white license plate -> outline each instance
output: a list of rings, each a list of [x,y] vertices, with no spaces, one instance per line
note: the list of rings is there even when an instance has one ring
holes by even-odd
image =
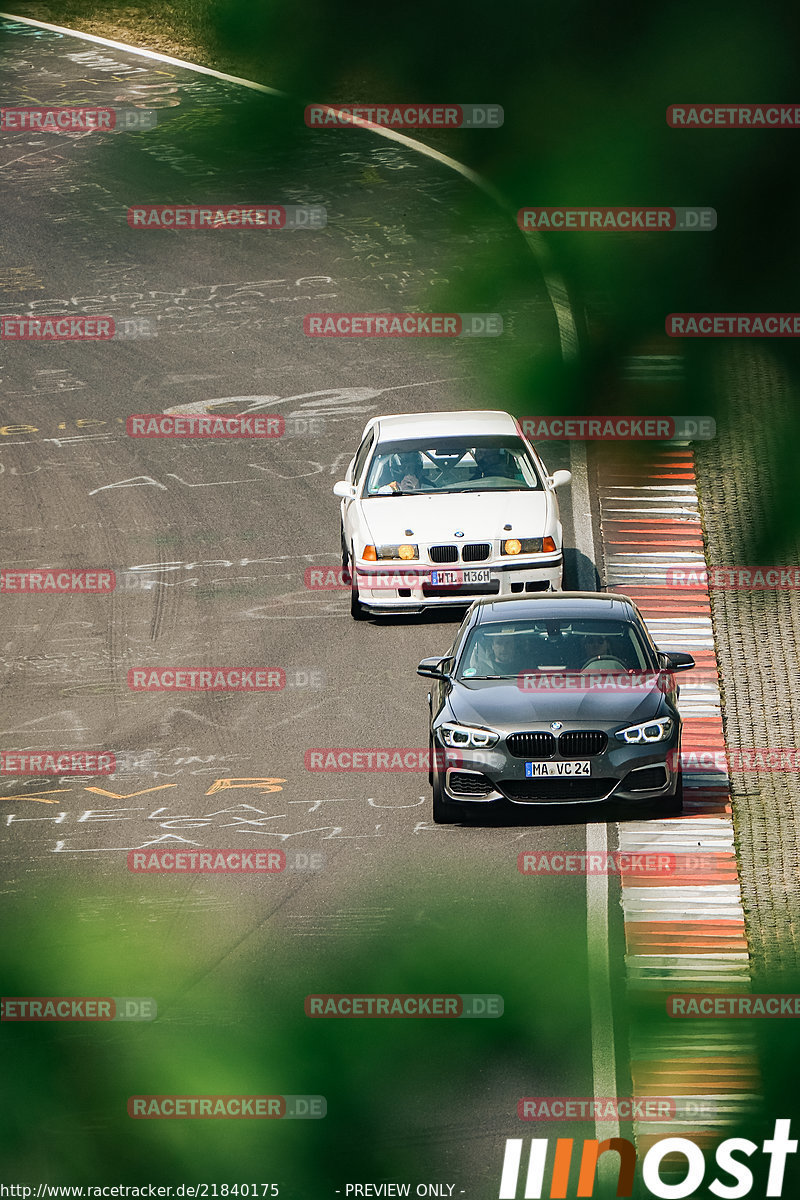
[[[591,760],[586,760],[563,761],[525,762],[525,777],[566,777],[591,776]]]
[[[431,585],[445,587],[489,583],[491,579],[490,571],[487,567],[482,569],[448,570],[431,571]]]

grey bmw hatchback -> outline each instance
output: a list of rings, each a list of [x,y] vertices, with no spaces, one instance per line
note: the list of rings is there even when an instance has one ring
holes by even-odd
[[[658,650],[636,605],[624,595],[589,592],[548,592],[516,597],[479,599],[471,605],[446,655],[422,660],[417,673],[430,680],[430,769],[435,823],[459,822],[467,812],[498,805],[592,804],[614,799],[672,814],[682,811],[682,778],[680,766],[681,719],[674,673],[694,667],[694,658],[685,652]]]

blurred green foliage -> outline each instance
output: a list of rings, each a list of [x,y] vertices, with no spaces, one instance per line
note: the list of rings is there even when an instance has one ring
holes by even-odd
[[[206,930],[212,909],[179,903],[176,888],[190,901],[198,886],[164,878],[137,882],[153,891],[149,903],[97,893],[74,898],[64,886],[45,890],[35,905],[19,900],[2,936],[3,996],[151,996],[159,1003],[157,1021],[124,1023],[4,1022],[0,1027],[3,1102],[0,1138],[3,1178],[61,1183],[279,1182],[282,1196],[313,1199],[350,1180],[421,1180],[464,1177],[459,1153],[472,1137],[484,1137],[473,1122],[482,1111],[491,1134],[476,1152],[496,1188],[504,1133],[518,1126],[515,1103],[522,1094],[556,1094],[565,1079],[584,1079],[589,1055],[584,936],[580,903],[560,900],[563,880],[552,881],[552,897],[560,914],[543,929],[526,930],[529,880],[515,879],[501,918],[464,893],[463,878],[440,878],[429,915],[421,916],[417,902],[396,905],[382,930],[336,939],[296,937],[295,927],[240,912],[235,933],[212,952]],[[304,996],[310,993],[493,993],[506,997],[504,1016],[496,1019],[310,1019],[304,1013]],[[128,1096],[153,1094],[313,1094],[327,1097],[328,1116],[321,1120],[133,1120],[125,1112]],[[381,906],[385,895],[362,887],[359,904]]]

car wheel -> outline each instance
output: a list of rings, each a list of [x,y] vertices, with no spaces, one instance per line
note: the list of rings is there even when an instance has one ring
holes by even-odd
[[[658,803],[658,813],[662,816],[676,816],[681,814],[683,810],[683,776],[681,771],[678,776],[678,780],[675,794],[665,798]]]
[[[447,801],[444,797],[444,792],[439,773],[434,769],[432,783],[433,807],[433,819],[435,824],[446,824],[457,823],[463,820],[463,806]]]
[[[368,619],[368,614],[359,600],[358,588],[354,568],[350,568],[350,610],[352,618],[358,621]]]

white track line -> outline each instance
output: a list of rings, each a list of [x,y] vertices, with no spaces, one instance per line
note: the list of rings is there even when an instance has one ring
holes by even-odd
[[[565,283],[554,267],[543,235],[533,230],[522,234],[527,247],[538,263],[557,321],[562,355],[565,360],[577,359],[579,347],[577,329]],[[196,72],[261,93],[286,98],[288,94],[268,86],[157,52],[141,49],[124,43],[45,22],[0,11],[0,18],[70,36]],[[508,215],[511,211],[509,204],[491,183],[466,165],[407,135],[362,119],[356,119],[351,122],[353,127],[366,129],[386,139],[405,146],[453,170],[486,194]],[[326,106],[339,114],[344,111],[333,105]]]

